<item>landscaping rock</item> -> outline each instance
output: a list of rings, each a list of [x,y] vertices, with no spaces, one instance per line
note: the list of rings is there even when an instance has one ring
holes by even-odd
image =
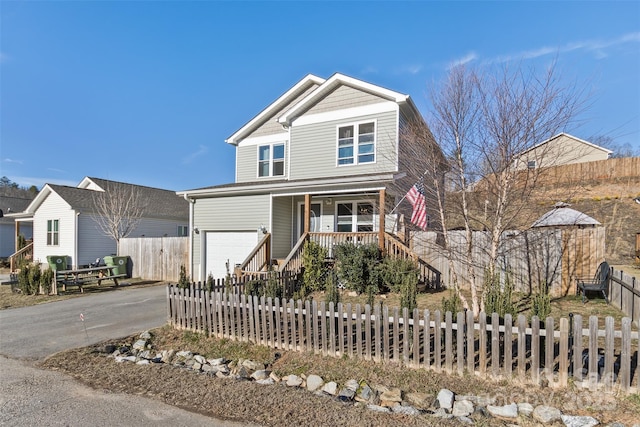
[[[497,418],[502,419],[507,421],[516,419],[518,416],[518,408],[516,404],[512,402],[512,404],[501,406],[488,405],[486,408],[490,415]]]
[[[317,390],[321,388],[324,383],[323,379],[320,376],[312,374],[307,377],[306,382],[306,386],[307,390],[312,392]]]
[[[271,371],[266,370],[262,369],[263,370],[258,370],[252,373],[250,377],[255,380],[258,381],[268,379],[270,375]]]
[[[146,365],[150,364],[150,361],[146,359],[144,359],[137,361],[136,364],[139,365]]]
[[[302,385],[303,381],[303,379],[295,375],[289,375],[287,379],[286,380],[286,385],[290,387],[298,387]]]
[[[544,405],[538,405],[534,410],[532,414],[533,418],[539,422],[545,424],[549,424],[561,420],[561,412],[557,408]]]
[[[388,413],[392,411],[389,408],[371,404],[367,404],[367,409],[377,412]]]
[[[449,419],[453,418],[453,415],[449,413],[443,408],[438,408],[432,415],[435,417],[445,419]]]
[[[355,395],[355,391],[350,389],[351,388],[344,387],[346,388],[341,389],[338,395],[338,399],[342,401],[350,401],[354,399]]]
[[[532,404],[525,402],[521,402],[523,403],[518,403],[518,410],[520,414],[524,416],[529,417],[532,415],[534,408]]]
[[[588,416],[581,416],[561,415],[562,422],[568,427],[592,427],[598,425],[599,423],[595,418]]]
[[[474,411],[474,407],[472,402],[468,400],[455,400],[452,410],[452,415],[456,417],[465,417],[471,415]]]
[[[275,384],[275,381],[271,378],[267,378],[265,379],[258,380],[254,381],[258,384],[265,385],[271,385]]]
[[[203,365],[208,362],[204,359],[206,358],[200,355],[194,355],[193,357],[196,362],[202,365]]]
[[[460,416],[456,418],[458,419],[457,420],[463,424],[472,425],[474,425],[474,423],[472,419],[466,416]]]
[[[215,366],[223,365],[226,363],[226,359],[224,358],[217,358],[215,359],[208,359],[207,361],[210,365]]]
[[[365,385],[361,385],[360,390],[357,394],[355,398],[356,401],[368,403],[375,403],[371,400],[373,400],[374,394],[373,390],[365,383],[363,384]]]
[[[445,409],[448,413],[453,408],[454,398],[454,393],[447,389],[441,389],[436,398],[436,408],[440,408]]]
[[[345,388],[346,388],[354,392],[354,395],[357,390],[358,390],[359,386],[359,385],[358,381],[351,379],[352,380],[347,380],[345,383]]]
[[[412,416],[416,416],[420,414],[420,411],[415,408],[411,406],[406,406],[398,405],[391,408],[391,412],[395,413]]]
[[[421,393],[416,392],[412,393],[407,393],[404,398],[406,402],[420,410],[426,410],[430,406],[432,399],[433,401],[432,395],[425,393]]]
[[[149,331],[145,331],[140,334],[139,338],[143,340],[150,340],[152,337],[151,333]]]
[[[261,363],[250,360],[244,360],[242,364],[244,367],[252,371],[263,370],[265,369],[265,365]]]
[[[146,340],[140,339],[133,344],[133,349],[141,351],[141,350],[145,350],[147,342]]]
[[[398,388],[392,388],[380,394],[379,399],[380,397],[381,406],[389,407],[393,407],[399,405],[402,400],[402,391]]]
[[[323,386],[322,391],[327,394],[335,396],[335,394],[336,396],[338,391],[337,388],[337,383],[336,383],[332,381],[332,382],[327,383]]]

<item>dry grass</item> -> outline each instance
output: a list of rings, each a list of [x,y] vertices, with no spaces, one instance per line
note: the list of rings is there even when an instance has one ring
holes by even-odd
[[[115,288],[112,283],[108,281],[99,286],[95,283],[83,285],[84,294],[76,286],[68,286],[65,292],[59,291],[59,295],[25,295],[19,292],[12,291],[12,286],[8,284],[0,286],[0,309],[16,308],[35,305],[74,298],[97,293],[108,292],[131,287],[138,287],[163,285],[168,282],[143,280],[138,278],[121,281],[121,286]]]

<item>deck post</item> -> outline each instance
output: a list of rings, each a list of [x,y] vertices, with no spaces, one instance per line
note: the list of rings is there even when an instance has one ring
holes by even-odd
[[[385,248],[385,244],[384,240],[385,234],[385,199],[386,191],[384,188],[379,191],[379,230],[378,243],[380,251],[384,254]]]
[[[308,233],[310,230],[310,221],[311,199],[311,195],[308,193],[305,194],[304,205],[304,233]]]

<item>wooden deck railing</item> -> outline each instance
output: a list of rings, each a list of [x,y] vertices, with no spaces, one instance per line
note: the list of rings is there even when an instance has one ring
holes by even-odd
[[[426,287],[439,289],[441,285],[441,273],[429,264],[424,261],[407,246],[391,234],[385,232],[385,239],[384,244],[385,252],[388,256],[405,259],[408,258],[412,259],[417,263],[420,270],[420,280],[428,286]]]
[[[10,271],[14,273],[17,267],[23,259],[33,259],[33,241],[24,247],[13,254],[9,257],[10,265]]]
[[[317,243],[321,246],[330,250],[328,255],[330,258],[334,258],[333,250],[336,245],[347,243],[352,243],[358,245],[374,244],[377,243],[378,232],[314,232],[309,234],[311,240]]]
[[[309,233],[303,233],[294,247],[282,264],[279,267],[279,272],[283,272],[287,271],[294,272],[299,272],[302,267],[302,257],[304,245],[305,241],[309,238]]]
[[[268,266],[271,260],[271,256],[270,252],[271,248],[271,233],[266,233],[262,239],[247,257],[240,266],[234,269],[235,274],[239,276],[246,274],[252,274],[261,272]]]

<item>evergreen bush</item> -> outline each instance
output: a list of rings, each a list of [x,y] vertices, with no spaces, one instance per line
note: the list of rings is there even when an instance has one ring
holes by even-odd
[[[536,316],[540,319],[546,319],[551,313],[550,296],[548,292],[548,287],[545,282],[541,282],[538,287],[538,292],[532,296],[531,301],[531,317]]]
[[[452,314],[456,314],[463,310],[462,302],[457,292],[454,289],[450,290],[450,294],[449,298],[442,297],[442,309],[445,314],[449,310]]]
[[[180,265],[180,270],[178,284],[177,283],[178,288],[188,288],[189,286],[189,278],[186,272],[186,268],[184,265]]]
[[[497,272],[492,274],[488,269],[485,271],[484,290],[484,312],[489,315],[495,312],[502,318],[507,314],[515,315],[517,310],[512,300],[513,286],[511,279],[511,275],[507,272],[505,275],[504,285],[500,283],[500,274]]]
[[[310,292],[324,290],[325,286],[324,278],[325,274],[325,265],[324,263],[328,253],[328,250],[316,242],[314,241],[308,240],[304,243],[302,259],[304,268],[303,275],[303,285],[301,291],[304,295],[305,298]]]
[[[376,266],[380,258],[380,252],[377,244],[357,245],[350,242],[340,244],[335,247],[335,251],[338,279],[349,289],[361,294],[365,292],[368,285],[378,277],[376,271]]]

